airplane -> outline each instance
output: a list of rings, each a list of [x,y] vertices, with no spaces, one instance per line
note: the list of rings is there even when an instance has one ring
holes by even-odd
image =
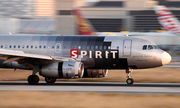
[[[55,83],[56,79],[60,79],[63,78],[67,79],[80,78],[97,78],[106,77],[109,69],[122,69],[126,70],[127,78],[126,83],[131,86],[134,82],[134,81],[131,75],[133,69],[141,69],[152,68],[162,66],[168,64],[171,60],[171,56],[166,52],[160,49],[152,42],[148,40],[140,38],[135,37],[117,36],[71,36],[35,36],[26,35],[22,36],[0,36],[0,68],[5,68],[24,69],[33,69],[32,74],[27,78],[28,84],[33,85],[38,84],[40,78],[36,75],[39,71],[39,75],[44,76],[47,83]]]
[[[157,14],[157,17],[160,24],[162,28],[169,32],[173,34],[175,34],[179,35],[180,33],[180,23],[178,19],[168,10],[168,8],[162,5],[157,5],[159,6],[154,6],[155,13]]]
[[[76,20],[77,30],[78,28],[78,35],[92,35],[103,36],[107,35],[106,36],[110,35],[110,36],[114,35],[112,36],[126,36],[126,33],[114,32],[107,32],[109,33],[101,32],[97,32],[92,26],[87,19],[83,18],[83,17],[80,12],[80,10],[76,9],[74,9],[73,12],[75,16]],[[169,31],[160,33],[155,32],[151,32],[145,33],[147,32],[133,32],[127,33],[129,37],[130,36],[138,36],[136,35],[143,36],[177,36],[177,34],[173,34],[172,32],[167,32]]]

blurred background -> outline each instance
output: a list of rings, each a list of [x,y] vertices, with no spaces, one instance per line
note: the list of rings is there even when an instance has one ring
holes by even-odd
[[[8,33],[9,31],[12,33],[33,33],[40,34],[44,33],[55,34],[74,35],[77,34],[76,29],[74,16],[72,12],[73,9],[78,9],[82,12],[83,17],[89,20],[96,31],[101,32],[118,32],[122,31],[139,32],[155,32],[158,30],[162,30],[158,22],[154,11],[152,7],[156,5],[164,5],[168,7],[173,13],[175,15],[180,18],[180,0],[0,0],[0,33]]]
[[[164,5],[180,20],[180,0],[0,0],[0,35],[4,34],[8,34],[9,32],[13,34],[39,34],[58,35],[56,34],[63,35],[78,35],[78,29],[76,25],[76,20],[72,10],[75,9],[79,9],[83,17],[87,19],[91,24],[97,32],[103,32],[104,34],[113,35],[118,32],[121,33],[143,33],[141,34],[134,34],[129,36],[135,36],[151,40],[157,44],[161,48],[167,51],[172,55],[178,57],[180,54],[180,36],[173,34],[166,34],[160,36],[156,33],[162,33],[164,32],[161,28],[154,10],[152,6],[159,5]],[[142,34],[147,33],[149,34]]]

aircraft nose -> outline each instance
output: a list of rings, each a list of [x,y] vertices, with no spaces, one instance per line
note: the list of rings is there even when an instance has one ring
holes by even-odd
[[[162,65],[166,65],[167,64],[171,61],[171,57],[167,52],[163,52],[162,57]]]

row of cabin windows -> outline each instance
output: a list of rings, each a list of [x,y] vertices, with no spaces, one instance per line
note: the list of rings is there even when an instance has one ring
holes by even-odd
[[[38,48],[37,44],[36,46],[30,45],[32,46],[27,45],[27,46],[22,45],[22,48],[33,48],[33,46],[36,50]],[[17,45],[11,46],[13,45],[9,45],[9,48],[21,48],[21,46],[19,45],[15,46]],[[1,48],[8,48],[8,46],[6,45],[2,46],[4,45],[1,45]],[[40,50],[42,48],[44,48],[45,50],[46,46],[39,46]],[[54,49],[54,46],[52,46],[52,49]],[[46,47],[49,48],[50,48],[50,46]],[[57,49],[59,47],[58,45]]]
[[[144,45],[142,49],[145,50],[158,49],[159,49],[159,47],[155,45]]]
[[[70,47],[73,49],[78,49],[76,48],[81,49],[112,49],[110,48],[114,49],[116,48],[115,47],[115,46],[110,47],[112,46],[86,46],[88,47],[84,46],[77,46],[79,47],[75,46]],[[22,48],[26,48],[24,47],[29,48],[33,48],[33,46],[36,50],[38,47],[36,44],[35,46],[31,45],[32,46],[26,45],[28,46],[22,45]],[[13,45],[9,45],[9,48],[21,48],[21,46],[19,45],[15,46],[17,45],[11,46]],[[2,46],[4,45],[1,45],[1,48],[8,48],[8,46],[6,45]],[[44,48],[45,50],[46,46],[39,46],[39,49]],[[50,48],[50,47],[51,46],[47,46],[47,48]],[[53,50],[54,48],[54,46],[51,47]],[[55,46],[57,47],[58,50],[59,48],[59,46]],[[65,49],[67,47],[64,46],[63,48]],[[118,50],[119,48],[119,46],[116,47]]]
[[[81,49],[112,49],[110,48],[114,49],[116,48],[115,47],[115,46],[110,47],[112,46],[86,46],[88,47],[84,46],[77,46],[79,47],[75,46],[70,47],[73,49],[78,49],[76,48]],[[33,48],[37,49],[38,47],[36,44],[35,46],[31,45],[32,46],[26,45],[28,46],[22,45],[23,46],[19,45],[16,46],[15,44],[14,46],[10,45],[9,44],[9,48],[22,48],[20,47],[25,48],[25,47],[28,48]],[[42,46],[40,44],[39,49],[44,48],[45,49],[46,48],[45,44],[44,46]],[[1,45],[1,48],[8,48],[8,46],[6,45],[2,46],[4,45]],[[54,49],[54,46],[53,46],[50,48]],[[59,46],[55,46],[57,47],[58,50],[59,48]],[[63,48],[65,49],[67,47],[64,46]],[[116,47],[118,50],[119,48],[119,46]],[[49,46],[46,47],[49,48],[51,47]]]
[[[112,46],[71,46],[72,49],[78,49],[76,48],[81,49],[117,49],[115,48],[119,49],[119,46],[115,47],[115,46],[110,47]]]

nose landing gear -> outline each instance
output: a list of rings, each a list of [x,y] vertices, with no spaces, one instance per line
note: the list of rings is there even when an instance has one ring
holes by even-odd
[[[126,82],[128,85],[132,85],[134,82],[133,78],[132,80],[132,75],[131,75],[133,71],[133,69],[129,67],[130,68],[126,69],[127,78]]]

